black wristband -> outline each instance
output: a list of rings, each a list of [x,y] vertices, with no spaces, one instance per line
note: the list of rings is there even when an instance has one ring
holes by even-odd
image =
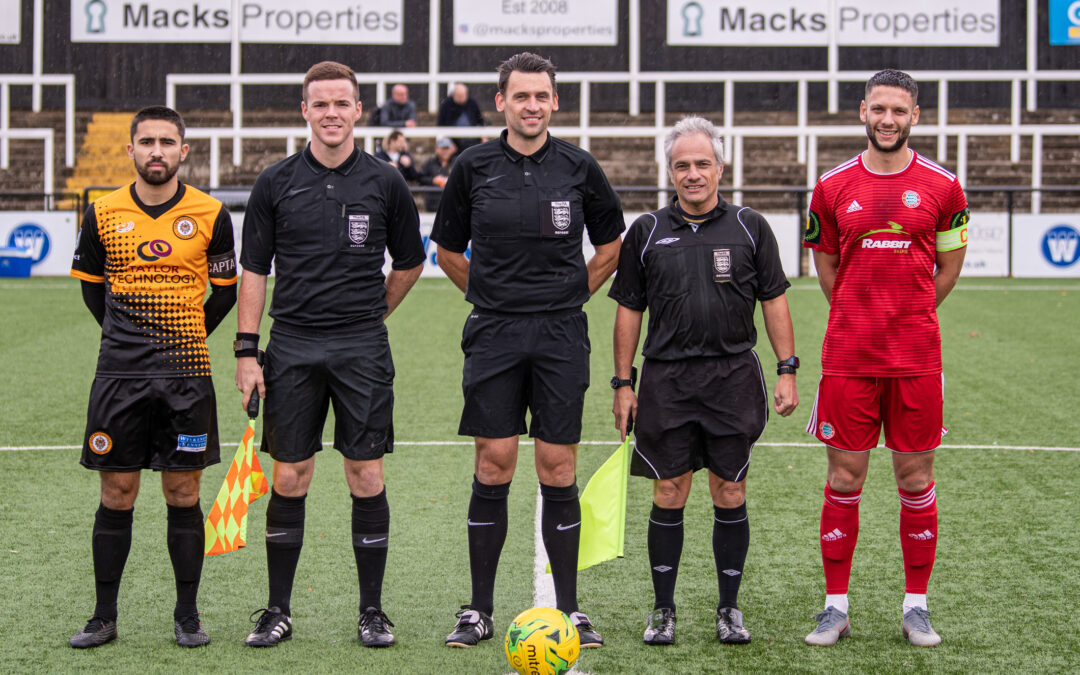
[[[255,333],[236,332],[236,339],[233,344],[234,354],[236,358],[249,357],[257,357],[259,351],[258,347],[260,335]]]

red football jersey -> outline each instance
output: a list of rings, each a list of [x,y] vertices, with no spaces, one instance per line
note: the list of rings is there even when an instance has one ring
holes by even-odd
[[[913,151],[907,168],[892,174],[874,174],[864,165],[861,154],[821,176],[813,191],[803,246],[839,256],[839,267],[832,292],[829,319],[822,351],[822,373],[829,376],[886,377],[925,375],[941,372],[940,333],[936,314],[934,278],[936,250],[952,250],[966,244],[967,201],[955,175]]]

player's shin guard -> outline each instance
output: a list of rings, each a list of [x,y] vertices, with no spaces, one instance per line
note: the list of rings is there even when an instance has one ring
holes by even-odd
[[[568,615],[578,610],[576,591],[577,569],[580,535],[581,512],[576,483],[565,487],[554,487],[540,483],[540,490],[543,501],[541,521],[542,538],[549,558],[556,595],[556,608]]]
[[[491,485],[482,484],[474,477],[468,513],[467,524],[472,592],[471,606],[489,616],[493,615],[493,591],[500,554],[506,538],[508,524],[507,505],[510,483]]]
[[[846,493],[838,492],[826,484],[820,526],[820,540],[827,594],[847,594],[853,557],[859,530],[859,503],[861,499],[861,489]]]
[[[649,561],[654,589],[654,609],[669,608],[676,609],[674,595],[684,539],[683,508],[671,509],[662,508],[653,503],[649,519],[647,541]]]
[[[291,615],[290,598],[296,569],[303,543],[306,495],[298,497],[284,497],[273,490],[267,507],[266,522],[266,542],[269,594],[268,607],[279,607],[285,615]]]
[[[196,600],[203,566],[205,535],[202,512],[198,502],[194,506],[185,507],[167,505],[167,545],[174,572],[177,594],[177,599],[174,611],[174,619],[178,621],[198,613]]]
[[[906,593],[925,594],[935,559],[938,535],[938,523],[935,486],[932,481],[924,490],[917,492],[910,492],[898,489],[901,504],[899,528],[904,565]]]
[[[119,585],[131,545],[132,535],[133,509],[125,510],[112,510],[100,504],[96,513],[92,534],[92,549],[97,599],[94,614],[103,619],[115,621],[117,617],[117,602]]]
[[[371,497],[362,497],[352,496],[352,528],[353,546],[360,588],[360,611],[373,607],[381,610],[381,592],[387,557],[390,520],[390,511],[385,488],[379,494]]]
[[[737,598],[748,548],[750,535],[746,507],[745,503],[737,507],[728,509],[714,506],[714,517],[712,542],[717,573],[719,592],[718,611],[726,607],[737,608]]]

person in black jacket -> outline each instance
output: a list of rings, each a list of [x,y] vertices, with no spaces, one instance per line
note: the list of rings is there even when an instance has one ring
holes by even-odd
[[[438,113],[437,120],[437,126],[485,126],[486,122],[476,100],[469,95],[468,87],[463,83],[455,83],[451,94],[442,100]],[[452,138],[459,151],[488,139],[466,138]]]
[[[452,139],[442,137],[437,140],[435,153],[427,159],[421,167],[419,175],[420,185],[438,187],[440,191],[424,192],[424,198],[425,210],[432,212],[437,211],[442,195],[441,188],[445,187],[447,180],[456,158],[457,148]]]

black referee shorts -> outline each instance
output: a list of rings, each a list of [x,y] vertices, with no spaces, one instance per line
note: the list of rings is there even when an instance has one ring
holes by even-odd
[[[707,357],[673,361],[648,360],[643,364],[635,428],[636,447],[631,464],[631,474],[656,479],[668,479],[705,467],[726,481],[740,481],[746,477],[752,448],[764,430],[768,417],[768,399],[760,362],[752,349],[731,357]]]
[[[464,326],[461,346],[465,356],[463,374],[464,407],[459,428],[460,435],[504,438],[526,433],[525,415],[527,408],[531,413],[528,435],[553,444],[577,444],[580,440],[582,415],[585,393],[589,385],[589,359],[590,347],[586,314],[579,309],[550,313],[515,315],[476,309],[471,313]]]
[[[201,470],[220,461],[215,392],[211,376],[147,378],[136,379],[96,377],[91,387],[81,464],[92,470],[131,472],[146,469],[173,471]]]
[[[277,461],[298,462],[308,459],[322,449],[321,438],[329,407],[332,402],[335,415],[334,445],[348,460],[375,460],[393,451],[393,381],[395,373],[385,324],[378,322],[366,327],[352,330],[346,335],[298,335],[274,327],[265,353],[264,378],[266,386],[262,448]]]

